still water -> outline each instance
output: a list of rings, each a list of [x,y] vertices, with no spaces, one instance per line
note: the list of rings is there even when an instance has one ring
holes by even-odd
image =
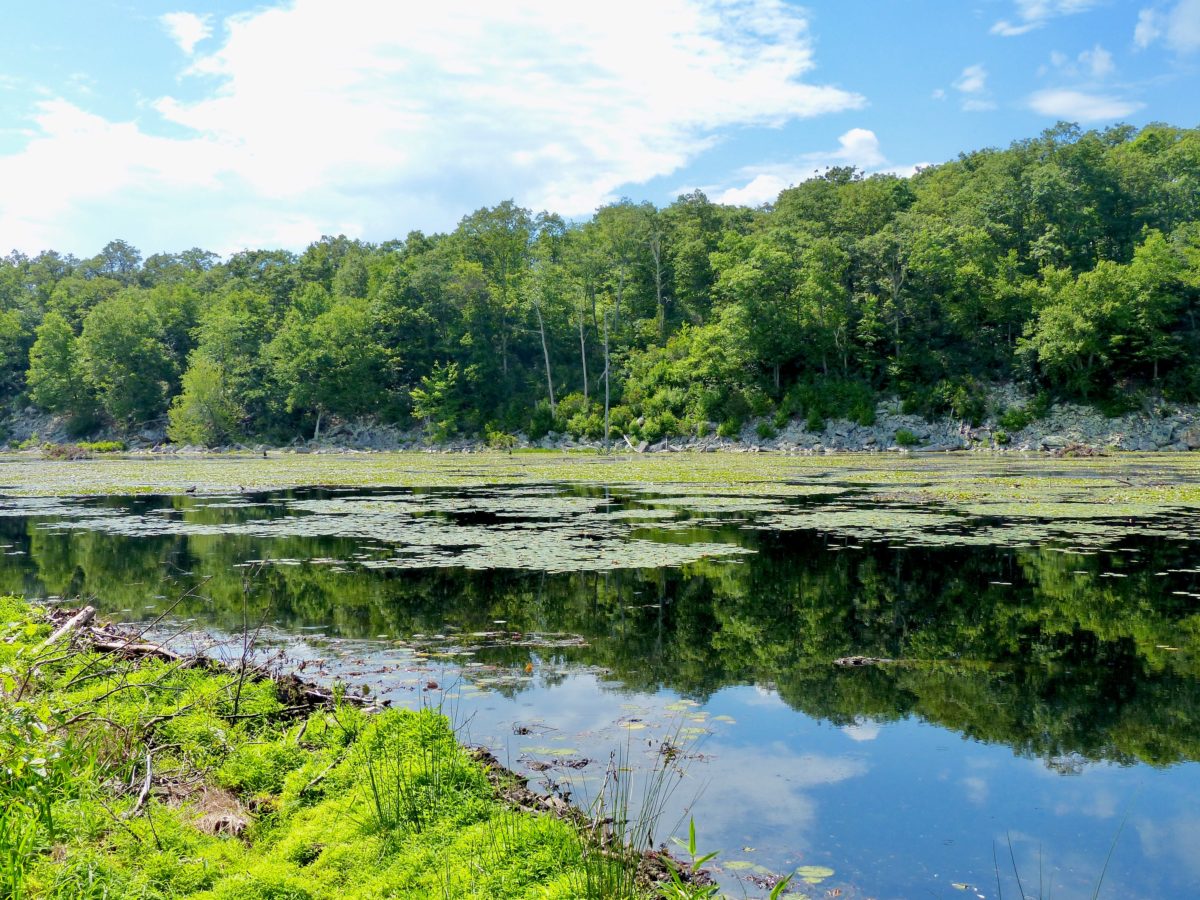
[[[764,877],[808,865],[810,897],[1019,897],[1015,870],[1029,896],[1090,897],[1103,872],[1102,897],[1200,897],[1200,548],[1194,521],[1085,516],[1060,522],[948,516],[915,507],[880,507],[836,486],[743,497],[719,491],[545,486],[411,491],[314,490],[220,496],[0,500],[0,590],[67,602],[86,599],[117,621],[153,623],[155,635],[231,653],[212,641],[261,625],[260,643],[316,677],[341,679],[399,705],[438,705],[455,720],[465,741],[485,745],[538,784],[585,802],[598,790],[612,753],[642,774],[652,769],[665,740],[680,750],[681,770],[656,842],[694,815],[703,849],[719,849],[717,874],[730,896],[765,896]],[[886,661],[857,667],[834,665],[852,654]]]

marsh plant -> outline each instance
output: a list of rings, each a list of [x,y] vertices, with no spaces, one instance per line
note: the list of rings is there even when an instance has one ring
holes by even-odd
[[[451,795],[455,794],[468,777],[478,773],[468,767],[454,736],[439,712],[427,708],[417,712],[409,727],[401,733],[373,730],[356,745],[356,751],[363,773],[368,800],[369,828],[382,833],[410,832],[420,833],[431,820],[437,818]]]
[[[583,865],[578,876],[577,890],[581,896],[591,899],[633,900],[646,896],[645,867],[655,857],[655,843],[668,803],[686,774],[680,760],[687,759],[673,739],[665,739],[652,767],[642,778],[636,777],[629,746],[611,753],[603,784],[588,808],[589,826],[579,831]]]

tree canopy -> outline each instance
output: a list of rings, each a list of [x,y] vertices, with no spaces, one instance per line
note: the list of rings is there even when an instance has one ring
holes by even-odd
[[[0,259],[0,399],[123,428],[172,416],[176,432],[204,442],[312,432],[323,419],[362,417],[429,428],[439,434],[559,430],[602,437],[607,395],[610,437],[653,438],[717,428],[736,430],[748,416],[869,416],[870,396],[895,393],[916,411],[965,415],[989,381],[1019,381],[1035,391],[1093,402],[1128,403],[1144,390],[1187,401],[1200,395],[1200,131],[1158,124],[1087,132],[1064,124],[1006,148],[974,151],[906,178],[837,167],[782,192],[775,203],[755,209],[718,205],[697,190],[662,208],[621,199],[578,223],[522,208],[511,200],[469,213],[452,232],[370,244],[341,236],[321,238],[300,254],[260,248],[222,259],[201,249],[149,255],[117,239],[86,260],[51,252]]]

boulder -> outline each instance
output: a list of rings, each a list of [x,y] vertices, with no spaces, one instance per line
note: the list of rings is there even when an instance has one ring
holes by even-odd
[[[1187,449],[1191,450],[1200,449],[1200,425],[1194,425],[1190,426],[1181,426],[1175,429],[1174,437],[1177,442],[1183,444]]]

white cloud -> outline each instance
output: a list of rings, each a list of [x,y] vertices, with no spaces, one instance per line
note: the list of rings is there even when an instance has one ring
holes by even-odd
[[[946,97],[946,91],[941,88],[936,88],[932,93],[932,99],[939,100],[944,100]]]
[[[1098,43],[1093,48],[1083,51],[1074,59],[1059,51],[1052,51],[1050,55],[1051,67],[1041,66],[1038,71],[1039,76],[1043,76],[1054,70],[1060,74],[1075,79],[1083,79],[1093,81],[1102,81],[1116,70],[1113,54]]]
[[[1160,14],[1152,8],[1140,9],[1134,35],[1134,44],[1139,49],[1146,49],[1162,35]]]
[[[975,64],[965,68],[958,80],[954,82],[954,87],[959,91],[965,93],[980,93],[986,89],[987,72],[983,64]]]
[[[161,15],[158,19],[172,38],[187,55],[192,55],[197,44],[204,40],[212,34],[209,15],[201,16],[188,12],[174,12]]]
[[[1045,116],[1078,122],[1088,122],[1121,119],[1142,108],[1145,104],[1116,97],[1079,90],[1067,89],[1049,89],[1036,92],[1028,99],[1030,108]]]
[[[1101,79],[1112,73],[1115,69],[1112,54],[1097,43],[1091,50],[1083,51],[1079,56],[1079,61],[1093,78]]]
[[[1185,54],[1200,50],[1200,0],[1181,0],[1168,15],[1166,27],[1166,42],[1177,53]]]
[[[754,206],[774,202],[781,191],[815,176],[827,167],[851,165],[868,172],[896,174],[908,178],[927,163],[911,166],[892,166],[882,151],[878,138],[872,130],[855,128],[839,136],[839,149],[805,154],[790,162],[746,167],[739,173],[750,180],[741,187],[716,188],[715,202],[730,205]]]
[[[962,104],[962,110],[970,112],[982,112],[996,109],[996,103],[984,96],[986,92],[988,73],[984,65],[976,64],[964,68],[959,78],[953,83],[953,87],[961,93],[967,95]]]
[[[1009,37],[1021,35],[1042,27],[1051,19],[1085,12],[1099,4],[1102,0],[1015,0],[1015,22],[1005,19],[997,21],[990,30],[992,34]]]
[[[37,135],[16,155],[0,156],[0,183],[39,186],[0,193],[0,247],[93,249],[117,232],[151,250],[170,242],[224,249],[239,240],[256,246],[279,234],[294,246],[339,228],[379,239],[417,228],[447,228],[472,206],[512,197],[524,205],[578,216],[615,197],[623,187],[677,171],[714,143],[725,128],[768,126],[863,106],[864,98],[839,87],[810,83],[815,63],[806,17],[784,0],[617,0],[602,7],[545,0],[471,0],[414,6],[388,0],[296,1],[226,19],[221,45],[195,55],[188,71],[207,92],[199,98],[160,97],[142,121],[110,122],[59,101],[37,115]],[[44,202],[42,185],[57,181],[50,205]],[[120,213],[138,224],[122,230]]]
[[[1139,49],[1146,49],[1161,38],[1171,50],[1182,55],[1200,51],[1200,0],[1179,0],[1171,8],[1164,11],[1153,8],[1145,8],[1140,11],[1134,34],[1134,44]]]

